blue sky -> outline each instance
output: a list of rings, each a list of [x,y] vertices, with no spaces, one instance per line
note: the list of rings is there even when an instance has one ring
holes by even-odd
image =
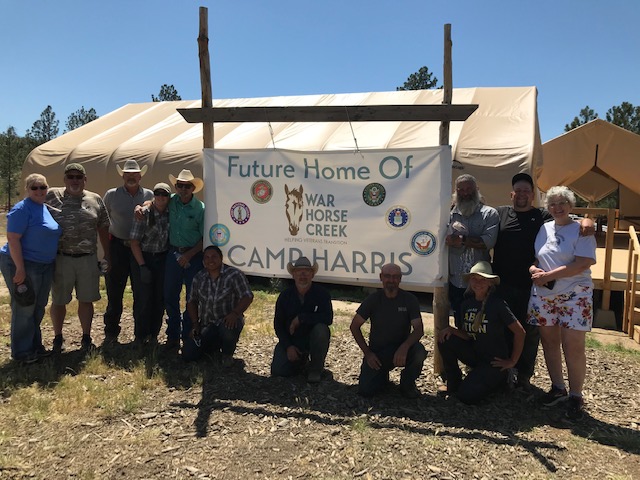
[[[314,2],[302,0],[179,0],[111,0],[102,2],[86,0],[0,0],[0,43],[2,50],[0,76],[0,131],[13,126],[21,136],[50,104],[60,122],[61,133],[68,115],[83,106],[103,115],[125,104],[151,101],[151,94],[157,95],[162,84],[173,84],[184,100],[201,98],[197,44],[199,6],[208,7],[213,98],[229,98],[379,91],[393,91],[424,64],[442,81],[443,24],[452,23],[454,87],[507,86],[537,86],[538,109],[542,141],[561,135],[565,126],[587,104],[603,118],[608,109],[625,101],[640,106],[640,2],[633,0],[441,1],[417,0],[326,0]]]

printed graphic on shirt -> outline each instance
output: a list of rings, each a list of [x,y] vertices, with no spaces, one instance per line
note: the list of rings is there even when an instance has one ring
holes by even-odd
[[[481,321],[478,321],[479,325],[475,325],[477,316],[477,309],[470,309],[465,312],[463,320],[463,328],[466,333],[471,337],[475,339],[477,334],[487,334],[487,324],[486,315],[483,314]]]

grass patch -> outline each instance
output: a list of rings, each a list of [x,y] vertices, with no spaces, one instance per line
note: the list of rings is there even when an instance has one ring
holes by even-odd
[[[370,430],[371,426],[368,417],[364,415],[362,415],[350,421],[350,425],[352,429],[356,432],[360,433],[364,433]]]
[[[261,336],[267,336],[274,335],[273,321],[275,310],[275,304],[278,294],[264,290],[253,290],[254,298],[251,305],[245,314],[245,326],[242,333],[242,337]]]
[[[587,334],[586,341],[586,347],[589,348],[597,349],[609,352],[619,353],[630,357],[640,361],[640,350],[630,349],[625,347],[619,343],[605,344],[599,341],[589,334]]]
[[[58,382],[51,382],[46,388],[35,383],[28,386],[15,386],[11,396],[11,401],[4,410],[5,417],[16,418],[26,415],[32,420],[39,423],[55,418],[66,417],[74,418],[92,412],[109,417],[135,412],[140,408],[145,398],[145,391],[162,387],[164,383],[160,375],[147,375],[144,362],[140,361],[130,370],[115,370],[105,362],[101,356],[95,355],[88,358],[80,374],[62,376]]]

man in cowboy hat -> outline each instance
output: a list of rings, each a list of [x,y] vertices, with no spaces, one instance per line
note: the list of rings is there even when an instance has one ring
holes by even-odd
[[[191,320],[187,309],[181,315],[180,308],[180,297],[183,284],[186,288],[186,298],[189,299],[193,280],[195,276],[203,267],[203,258],[204,204],[193,195],[203,189],[204,183],[202,179],[193,176],[191,170],[183,169],[177,177],[169,175],[170,182],[175,188],[176,192],[169,201],[169,252],[166,259],[164,294],[167,314],[167,347],[172,348],[179,348],[181,339],[187,339],[192,329]]]
[[[315,261],[312,265],[307,257],[300,257],[296,261],[287,263],[287,271],[293,276],[294,284],[279,295],[275,306],[274,328],[279,341],[275,348],[270,372],[274,376],[291,376],[299,372],[308,362],[307,379],[310,384],[320,382],[330,341],[330,328],[333,318],[333,312],[330,294],[326,289],[312,281],[319,268]]]
[[[134,260],[131,253],[129,240],[133,220],[134,208],[148,200],[154,200],[153,191],[143,188],[139,183],[146,172],[147,166],[141,168],[135,160],[127,160],[122,168],[116,164],[117,173],[123,178],[123,185],[109,190],[105,193],[103,200],[111,219],[111,225],[109,229],[110,239],[111,267],[105,277],[105,283],[108,301],[104,317],[105,344],[108,345],[117,341],[121,329],[120,322],[123,309],[123,294],[129,277],[131,277],[132,289],[134,297],[134,311],[137,296],[139,296],[139,289],[145,287],[137,283],[131,273],[131,264]]]
[[[418,398],[420,394],[415,383],[421,372],[427,353],[420,340],[423,335],[423,326],[419,303],[416,296],[399,288],[402,276],[400,266],[391,263],[383,266],[380,275],[383,288],[367,297],[357,310],[350,327],[353,336],[364,355],[359,380],[359,394],[366,397],[374,395],[383,389],[389,383],[389,372],[397,367],[403,368],[400,379],[401,394],[408,398]],[[368,344],[363,335],[362,326],[368,319],[372,320]]]

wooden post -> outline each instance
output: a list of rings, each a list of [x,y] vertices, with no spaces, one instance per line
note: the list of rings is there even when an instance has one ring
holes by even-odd
[[[602,310],[610,310],[611,288],[612,253],[614,240],[616,216],[616,209],[608,209],[607,216],[607,228],[605,246],[605,259],[603,285]]]
[[[436,287],[434,291],[433,302],[434,328],[434,372],[437,374],[443,374],[443,369],[442,359],[439,352],[437,339],[440,331],[449,326],[449,311],[450,307],[448,297],[448,279],[445,279],[445,286],[441,287]],[[452,55],[451,24],[445,24],[444,29],[444,77],[443,104],[451,105],[452,101]],[[440,145],[449,145],[449,121],[442,121],[440,128]],[[450,184],[442,187],[445,188],[450,188]]]
[[[205,7],[199,7],[199,29],[198,44],[200,68],[202,103],[202,108],[212,108],[212,92],[210,68],[210,60],[208,46],[209,39],[208,36],[208,9]],[[213,123],[203,123],[203,148],[213,148],[214,144],[213,127]]]

